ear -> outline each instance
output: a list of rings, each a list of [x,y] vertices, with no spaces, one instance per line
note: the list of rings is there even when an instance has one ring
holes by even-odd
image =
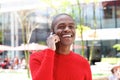
[[[52,27],[51,32],[54,34],[55,33],[53,28]]]

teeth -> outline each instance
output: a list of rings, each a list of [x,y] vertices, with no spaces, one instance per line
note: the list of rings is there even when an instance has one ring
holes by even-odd
[[[71,35],[63,35],[63,37],[71,37]]]

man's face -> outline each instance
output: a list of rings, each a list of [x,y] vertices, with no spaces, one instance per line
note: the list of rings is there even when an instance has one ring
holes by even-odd
[[[114,71],[114,75],[119,79],[120,79],[120,68],[119,68]]]
[[[60,40],[61,41],[57,44],[61,44],[66,46],[70,46],[73,42],[75,38],[75,24],[72,18],[66,15],[62,15],[58,17],[54,23],[54,30],[53,30],[55,34],[57,34],[59,36]]]

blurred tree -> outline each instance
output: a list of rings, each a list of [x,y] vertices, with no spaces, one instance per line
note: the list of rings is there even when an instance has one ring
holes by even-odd
[[[35,25],[30,25],[30,23],[28,17],[28,15],[32,12],[28,10],[24,10],[26,11],[22,11],[18,12],[19,18],[20,23],[22,31],[22,36],[23,44],[28,44],[30,40],[32,32],[32,31],[35,27]],[[29,55],[30,55],[29,51],[24,51],[25,55],[26,62],[27,66],[26,64],[27,68],[28,77],[30,78],[30,72],[28,64],[29,64]]]
[[[94,0],[93,15],[93,25],[94,31],[95,29],[94,35],[96,35],[97,22],[96,17],[96,11],[97,1],[99,0]],[[94,40],[92,40],[92,44],[90,48],[90,58],[89,59],[91,65],[91,61],[93,56],[94,45],[95,37],[97,36],[94,36]]]
[[[0,44],[2,44],[2,31],[0,31]]]
[[[47,4],[47,6],[48,4],[50,9],[51,7],[52,11],[50,14],[52,14],[49,16],[52,16],[62,12],[64,13],[65,11],[66,13],[69,8],[67,7],[70,7],[72,4],[72,0],[39,0]]]
[[[90,30],[90,27],[82,25],[77,25],[76,33],[80,36],[81,40],[82,48],[82,52],[81,50],[82,54],[81,52],[82,56],[85,56],[84,52],[85,52],[84,48],[85,44],[84,46],[83,34],[85,31]]]
[[[116,44],[112,46],[114,47],[112,48],[114,48],[118,51],[120,51],[120,44]]]
[[[79,17],[79,22],[77,28],[80,31],[80,36],[81,36],[81,45],[82,45],[82,56],[84,56],[85,53],[84,46],[86,45],[84,44],[84,40],[83,40],[83,32],[84,32],[85,26],[84,25],[86,25],[84,24],[84,19],[85,17],[84,17],[84,10],[82,9],[82,7],[80,3],[81,3],[80,1],[82,0],[76,0],[77,3],[77,6],[78,6],[78,13],[79,13],[79,15],[77,15]],[[96,35],[96,24],[97,24],[97,21],[96,21],[96,12],[95,12],[95,9],[96,9],[96,4],[98,0],[95,0],[93,2],[94,3],[94,7],[93,7],[93,21],[95,21],[93,22],[94,25],[93,26],[95,30],[95,35]],[[94,49],[94,40],[92,40],[92,44],[90,48],[90,56],[89,56],[89,61],[91,61],[93,55],[92,53],[93,53],[93,49]],[[87,5],[88,4],[90,3],[91,0],[85,0],[84,3]],[[95,39],[95,36],[94,39]],[[85,8],[84,8],[85,9]]]

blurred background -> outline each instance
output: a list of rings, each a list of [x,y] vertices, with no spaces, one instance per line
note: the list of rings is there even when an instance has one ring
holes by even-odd
[[[3,76],[14,76],[18,75],[18,76],[17,80],[22,79],[24,80],[31,79],[30,76],[28,79],[29,70],[28,69],[28,73],[25,71],[30,67],[26,64],[28,64],[29,56],[33,51],[40,50],[47,48],[46,43],[46,39],[50,32],[50,25],[54,15],[58,14],[59,13],[67,13],[71,15],[72,15],[75,20],[77,25],[76,27],[76,31],[77,33],[75,41],[72,46],[72,50],[88,59],[90,63],[93,76],[93,80],[107,80],[107,78],[111,73],[110,71],[112,67],[116,65],[120,65],[120,51],[119,53],[120,47],[120,1],[118,0],[65,0],[4,0],[0,1],[0,68],[0,79],[5,80],[12,80],[15,78],[13,77],[7,79]],[[21,78],[22,74],[20,77],[21,72],[25,76]]]

